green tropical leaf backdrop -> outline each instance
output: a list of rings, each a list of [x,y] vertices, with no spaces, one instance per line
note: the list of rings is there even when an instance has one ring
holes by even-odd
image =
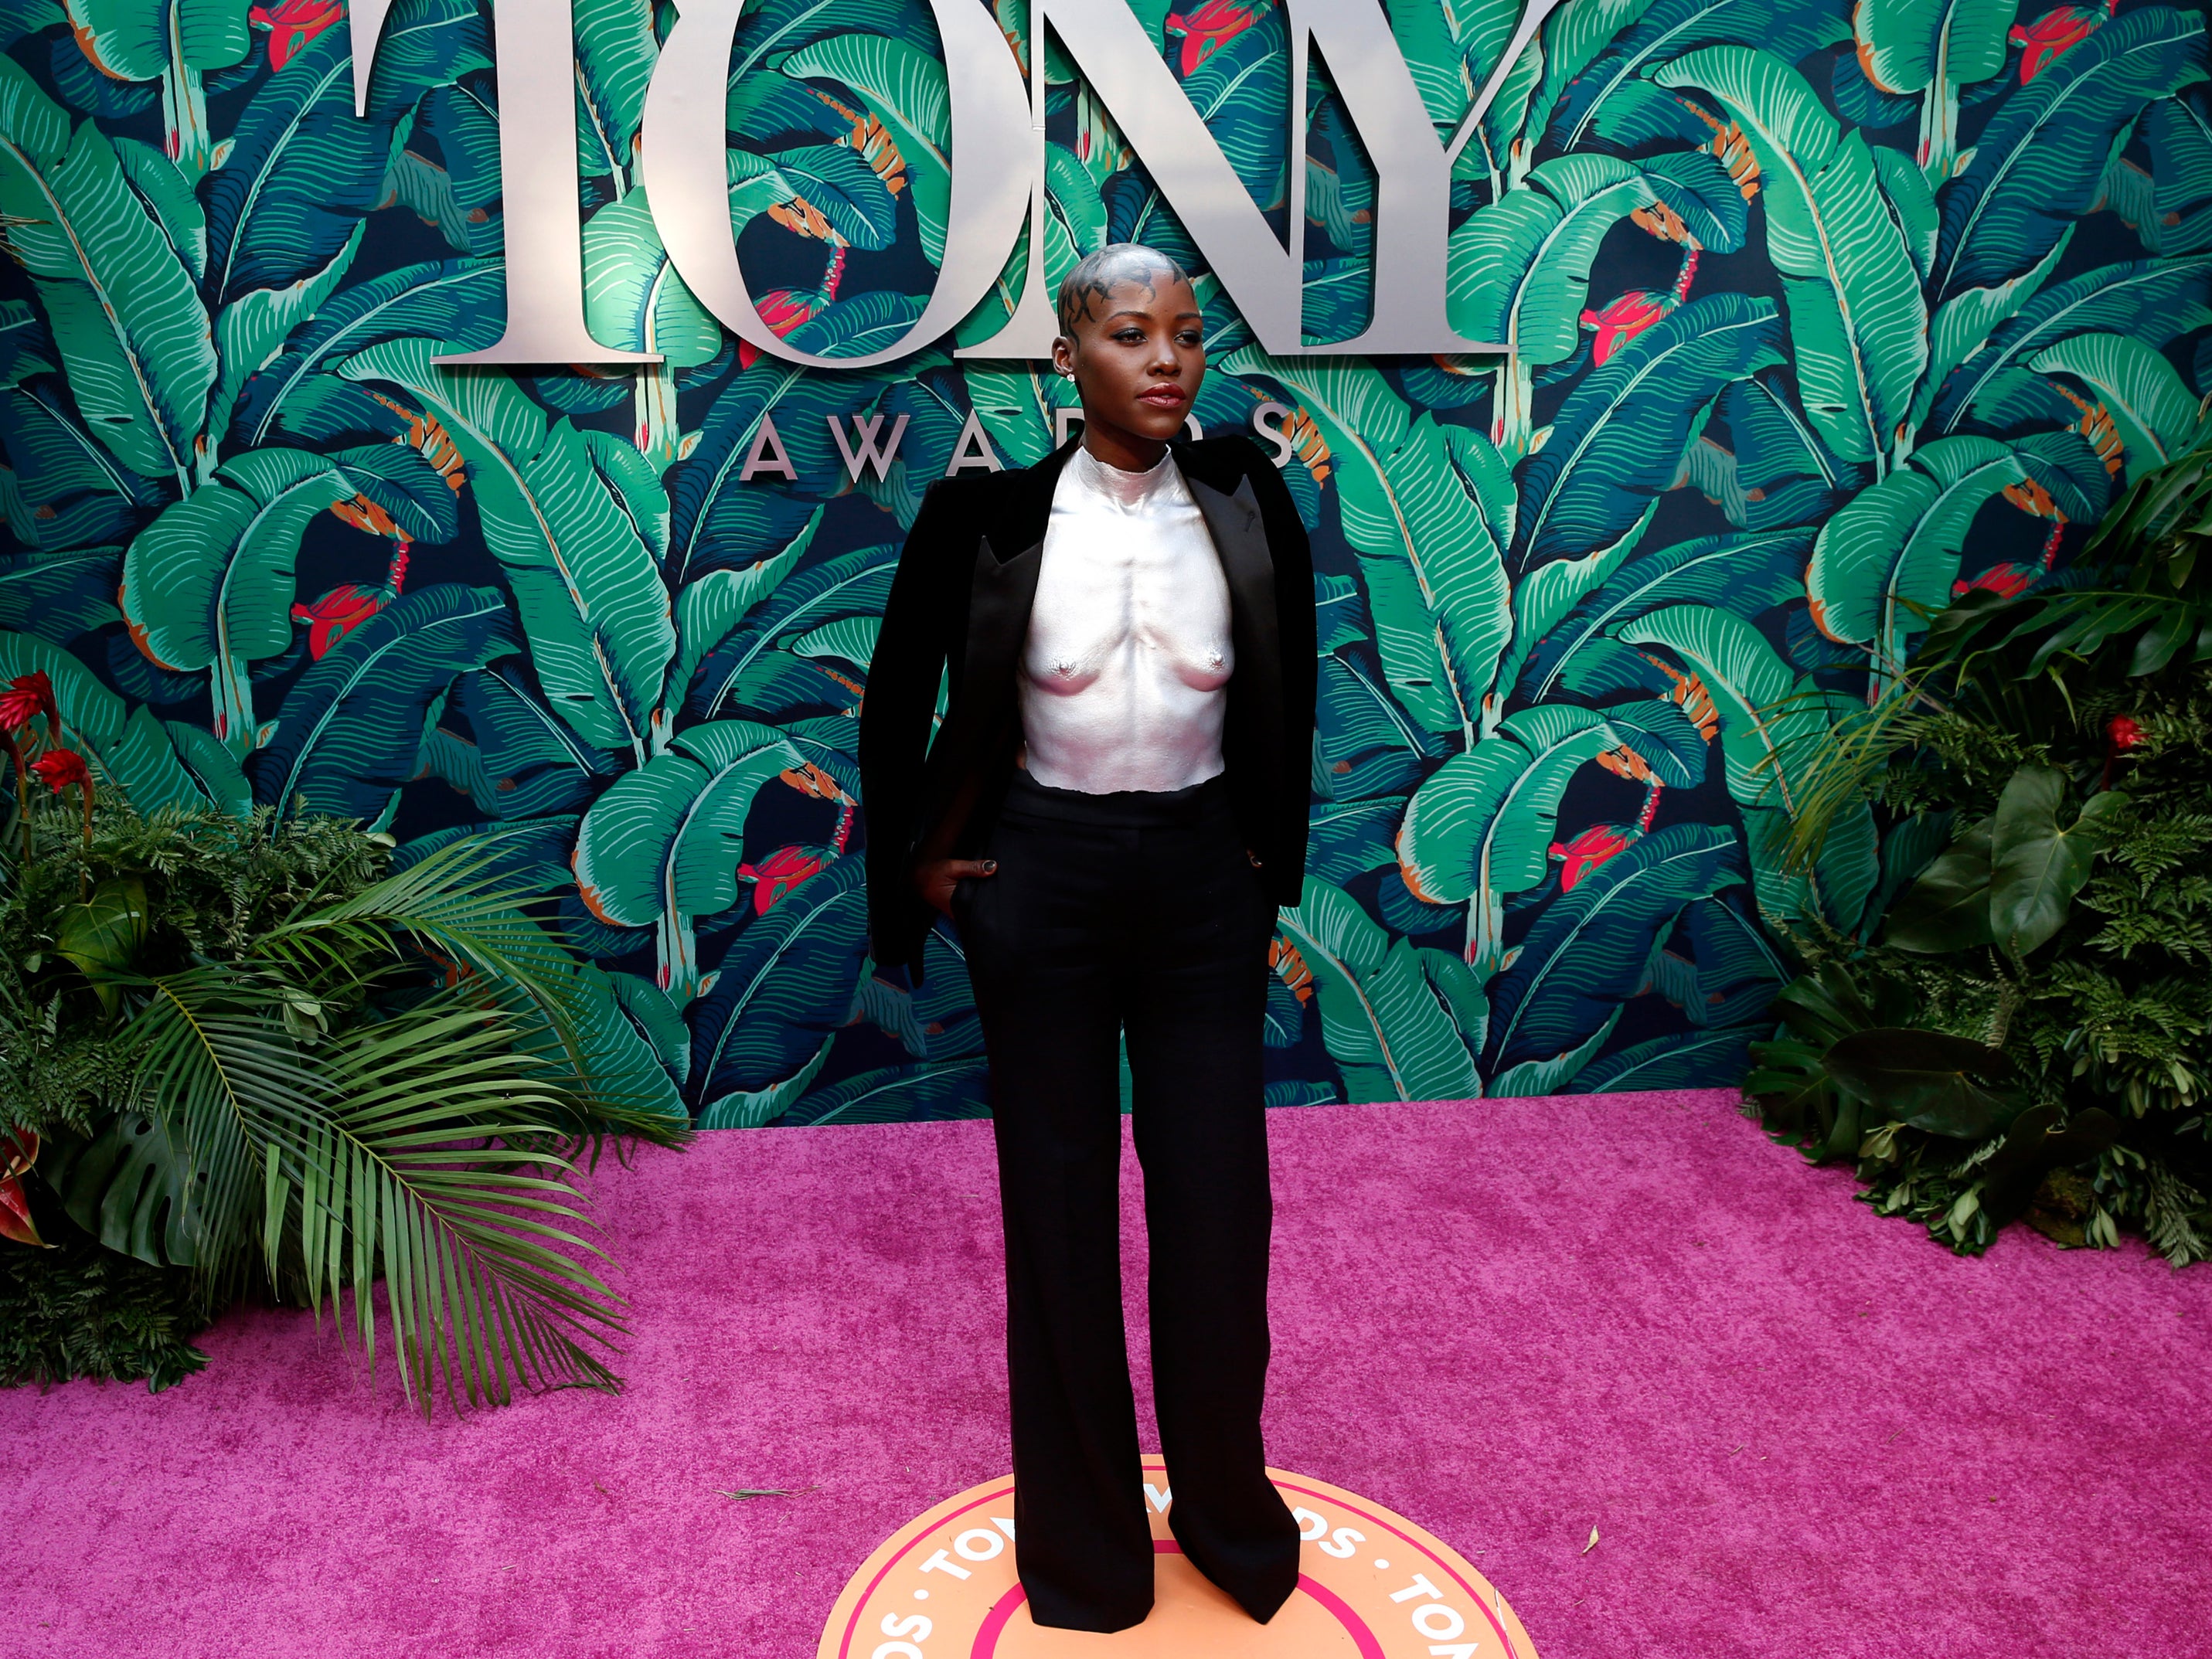
[[[1273,1103],[1727,1084],[1769,1020],[1792,924],[1864,933],[1933,849],[1863,813],[1839,821],[1810,871],[1781,855],[1808,752],[1841,709],[1883,693],[1932,609],[1962,590],[2052,584],[2117,486],[2196,440],[2212,381],[2212,106],[2203,15],[2133,0],[1565,0],[1510,65],[1518,0],[1379,0],[1443,140],[1498,70],[1498,94],[1455,160],[1447,276],[1454,325],[1505,354],[1420,360],[1270,356],[1202,270],[1212,368],[1200,418],[1224,433],[1277,403],[1286,480],[1315,536],[1322,658],[1309,884],[1279,927],[1267,1024]],[[699,1122],[720,1127],[971,1115],[986,1110],[981,1044],[957,936],[933,934],[921,987],[869,961],[858,860],[867,835],[854,738],[901,534],[971,428],[1009,465],[1046,453],[1064,390],[1035,364],[954,359],[1010,313],[1005,281],[954,336],[890,368],[804,371],[730,338],[674,272],[639,181],[640,125],[669,0],[576,0],[574,48],[586,318],[602,343],[663,358],[639,369],[446,370],[432,359],[489,345],[502,327],[498,94],[487,0],[398,0],[358,116],[343,0],[18,0],[0,9],[1,676],[45,669],[101,768],[140,805],[265,803],[363,817],[422,853],[480,824],[529,825],[515,857],[610,987],[604,1041],[673,1077]],[[764,318],[807,352],[855,356],[895,342],[919,316],[946,240],[952,133],[934,23],[919,0],[757,0],[738,27],[727,96],[732,221]],[[1151,0],[1133,9],[1259,207],[1283,222],[1287,22],[1272,0]],[[1048,275],[1110,239],[1197,250],[1101,103],[1057,55],[1048,59]],[[1327,343],[1365,325],[1376,176],[1318,57],[1307,125],[1306,336]],[[757,465],[771,425],[796,477]]]

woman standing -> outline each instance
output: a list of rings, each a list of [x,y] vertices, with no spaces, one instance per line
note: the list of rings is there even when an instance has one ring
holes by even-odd
[[[860,733],[873,953],[919,975],[933,909],[953,917],[967,956],[986,1042],[1005,1222],[1018,1568],[1036,1624],[1108,1632],[1141,1622],[1152,1603],[1153,1563],[1124,1342],[1119,1263],[1119,1049],[1126,1034],[1150,1244],[1150,1346],[1173,1531],[1192,1563],[1264,1623],[1295,1588],[1299,1536],[1265,1471],[1260,1423],[1269,1344],[1265,1298],[1271,1215],[1261,1072],[1267,953],[1276,908],[1300,899],[1315,694],[1315,617],[1308,544],[1285,486],[1247,439],[1180,440],[1205,372],[1201,319],[1190,282],[1171,258],[1122,244],[1085,258],[1061,286],[1054,366],[1081,393],[1083,435],[1032,467],[933,485],[907,538],[871,670]],[[941,675],[951,687],[944,722],[930,735]]]

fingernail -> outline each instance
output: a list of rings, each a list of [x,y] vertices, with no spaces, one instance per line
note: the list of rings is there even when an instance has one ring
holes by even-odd
[[[985,860],[983,863],[983,868],[987,873],[995,873],[997,866],[995,860]]]

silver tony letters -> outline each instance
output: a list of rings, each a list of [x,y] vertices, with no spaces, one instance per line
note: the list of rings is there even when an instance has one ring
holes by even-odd
[[[823,359],[791,347],[762,321],[739,264],[730,218],[724,120],[731,50],[744,0],[686,0],[652,76],[640,142],[642,183],[672,262],[702,304],[758,350],[803,365],[853,368],[895,361],[945,335],[982,300],[1031,226],[1021,301],[1000,332],[957,355],[998,359],[1048,357],[1056,328],[1043,266],[1045,82],[1039,55],[1049,28],[1108,109],[1262,345],[1275,355],[1442,354],[1504,349],[1459,337],[1445,314],[1451,165],[1542,19],[1562,0],[1529,0],[1507,50],[1449,145],[1437,135],[1377,0],[1285,0],[1291,52],[1286,134],[1305,131],[1309,55],[1318,46],[1377,174],[1371,323],[1355,338],[1309,348],[1300,337],[1306,165],[1303,142],[1290,144],[1289,246],[1279,241],[1142,27],[1121,0],[1030,0],[1031,68],[1027,82],[988,9],[977,0],[929,0],[943,43],[952,134],[951,197],[944,255],[927,308],[903,340],[866,356]],[[507,298],[507,329],[492,347],[443,362],[510,364],[653,361],[598,344],[584,324],[569,0],[499,0],[496,34]],[[388,0],[356,0],[350,11],[357,103],[363,103]]]

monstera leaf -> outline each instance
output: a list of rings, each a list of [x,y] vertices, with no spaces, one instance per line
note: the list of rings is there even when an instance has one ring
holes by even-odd
[[[192,276],[158,219],[126,179],[114,147],[89,120],[71,132],[68,118],[12,59],[0,58],[0,214],[8,217],[9,252],[32,277],[69,380],[72,401],[90,429],[127,470],[189,488],[196,449],[217,366],[212,331]]]
[[[1492,982],[1489,1052],[1504,1066],[1595,1054],[1591,1039],[1617,1019],[1620,1006],[1644,984],[1653,954],[1686,906],[1742,880],[1740,854],[1733,833],[1714,826],[1676,823],[1644,837],[1595,868],[1543,912],[1525,938],[1515,964]],[[1543,1080],[1554,1089],[1568,1078],[1554,1074]]]
[[[1855,927],[1880,873],[1871,811],[1862,800],[1839,812],[1814,872],[1808,875],[1789,869],[1780,843],[1788,819],[1798,811],[1805,770],[1825,744],[1828,725],[1819,704],[1801,695],[1788,669],[1756,628],[1726,611],[1694,605],[1675,605],[1652,612],[1616,630],[1624,643],[1662,646],[1671,651],[1696,680],[1716,709],[1729,793],[1743,811],[1755,884],[1762,909],[1783,920],[1823,913],[1835,927]]]
[[[2018,1070],[2002,1051],[1971,1039],[1919,1029],[1877,1027],[1844,1036],[1823,1057],[1823,1068],[1838,1086],[1869,1103],[1872,1117],[1960,1139],[1977,1139],[2019,1109],[2010,1089],[2018,1083]]]
[[[728,951],[712,992],[701,1000],[695,1015],[690,1091],[695,1099],[710,1103],[701,1114],[702,1122],[718,1121],[714,1103],[784,1085],[783,1110],[806,1086],[798,1077],[826,1054],[828,1042],[847,1019],[866,955],[866,901],[863,860],[835,860],[745,926]]]
[[[1249,348],[1222,364],[1226,373],[1264,376],[1289,390],[1325,434],[1336,464],[1344,534],[1361,558],[1377,645],[1391,689],[1425,730],[1471,739],[1484,717],[1498,657],[1510,635],[1510,591],[1500,552],[1512,523],[1512,501],[1503,464],[1485,440],[1461,427],[1441,427],[1425,414],[1417,419],[1374,368],[1358,362],[1276,358]]]
[[[291,643],[294,564],[306,526],[317,513],[355,493],[343,470],[310,452],[268,448],[226,463],[215,478],[170,507],[132,542],[125,562],[119,603],[134,639],[151,661],[173,672],[210,671],[215,734],[241,756],[257,742],[250,669],[252,660],[280,655]]]
[[[106,1120],[88,1139],[59,1128],[48,1130],[38,1173],[77,1224],[100,1239],[106,1247],[157,1266],[191,1267],[207,1244],[202,1208],[187,1201],[195,1171],[193,1157],[160,1119],[123,1111]]]
[[[1843,130],[1796,70],[1756,49],[1715,46],[1677,59],[1655,74],[1661,85],[1708,91],[1738,124],[1760,165],[1770,257],[1784,281],[1802,406],[1827,446],[1845,460],[1869,460],[1890,452],[1928,360],[1925,304],[1908,234],[1863,137]]]
[[[1411,800],[1395,843],[1400,869],[1413,896],[1433,904],[1474,902],[1468,934],[1468,962],[1486,979],[1502,962],[1504,897],[1538,885],[1545,877],[1561,797],[1581,765],[1623,741],[1600,713],[1562,704],[1534,708],[1505,717],[1497,732],[1450,759],[1424,782]]]
[[[695,949],[690,937],[690,918],[726,910],[738,900],[746,817],[760,789],[803,758],[779,730],[744,721],[725,720],[695,726],[677,737],[673,748],[616,781],[586,811],[578,837],[573,867],[584,902],[594,916],[612,927],[658,927],[674,937],[676,948],[664,953],[664,991],[688,1001],[698,978]]]
[[[580,431],[565,420],[550,423],[506,376],[437,368],[428,341],[397,340],[355,354],[341,366],[348,380],[392,381],[432,405],[468,462],[487,544],[512,583],[538,677],[551,703],[586,744],[645,757],[676,641],[670,603],[659,571],[666,548],[667,501],[658,479],[636,450],[602,433]]]
[[[1993,497],[2028,476],[2013,447],[1989,439],[1961,437],[1935,441],[1913,453],[1911,463],[1853,499],[1820,531],[1805,580],[1813,619],[1826,635],[1842,642],[1870,647],[1891,665],[1902,665],[1908,635],[1924,631],[1934,614],[1948,603],[1959,572],[1960,549],[1978,512]]]
[[[416,773],[428,710],[460,675],[517,647],[507,602],[496,590],[443,584],[403,595],[346,635],[302,675],[283,702],[273,736],[251,766],[257,801],[289,811],[301,809],[380,825],[397,806],[399,788]]]
[[[1406,939],[1393,940],[1342,889],[1309,875],[1301,906],[1279,913],[1279,931],[1313,975],[1320,1002],[1323,1041],[1352,1101],[1467,1098],[1480,1094],[1480,1079],[1449,1007],[1425,972],[1425,954]]]

